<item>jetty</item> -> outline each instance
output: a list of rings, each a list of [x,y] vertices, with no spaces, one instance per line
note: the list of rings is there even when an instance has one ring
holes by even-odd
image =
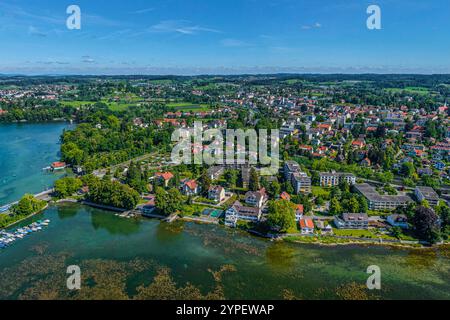
[[[46,219],[47,220],[40,220],[36,221],[27,226],[19,228],[13,231],[0,231],[0,249],[3,249],[9,246],[18,240],[23,238],[32,233],[38,232],[42,230],[50,224],[50,220]]]

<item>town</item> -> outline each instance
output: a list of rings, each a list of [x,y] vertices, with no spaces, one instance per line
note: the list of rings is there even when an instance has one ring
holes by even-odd
[[[56,181],[50,201],[76,201],[111,209],[124,218],[151,217],[171,221],[179,219],[201,223],[211,223],[244,230],[256,235],[286,241],[334,244],[365,242],[418,246],[445,243],[449,240],[450,143],[449,110],[447,100],[450,94],[449,78],[445,76],[340,75],[262,75],[256,76],[155,77],[76,77],[39,79],[16,77],[3,79],[0,94],[0,122],[70,121],[76,125],[75,129],[65,131],[61,138],[61,161],[49,164],[48,171],[67,171],[66,177]],[[177,164],[169,157],[175,144],[171,139],[173,131],[180,128],[189,129],[200,119],[204,130],[216,129],[225,133],[226,129],[256,129],[279,130],[280,169],[273,175],[261,174],[265,166],[236,163],[217,165]],[[4,209],[0,221],[4,226],[32,212],[20,200],[18,204]],[[248,138],[244,144],[236,144],[235,153],[250,158]],[[209,148],[202,144],[200,152]]]

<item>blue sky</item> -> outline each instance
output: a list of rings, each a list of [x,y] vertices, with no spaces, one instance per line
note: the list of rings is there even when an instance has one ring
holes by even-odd
[[[445,0],[236,0],[56,0],[0,0],[0,73],[49,74],[219,74],[284,72],[345,73],[371,72],[376,73],[450,73],[450,1]],[[66,7],[76,3],[81,9],[82,30],[67,30],[66,25]],[[380,5],[382,15],[382,30],[367,30],[367,7],[372,4]]]

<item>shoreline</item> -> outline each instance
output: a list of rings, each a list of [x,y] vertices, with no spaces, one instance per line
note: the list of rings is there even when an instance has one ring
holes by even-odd
[[[15,221],[8,225],[4,227],[0,228],[0,230],[5,230],[19,223],[36,215],[43,212],[44,211],[49,208],[49,203],[47,203],[43,208],[38,211],[31,214],[25,217],[20,219],[20,220]]]
[[[333,242],[327,243],[320,241],[302,241],[301,236],[296,236],[296,239],[289,240],[289,235],[276,235],[276,237],[265,235],[259,232],[252,230],[238,229],[242,232],[255,237],[272,241],[283,241],[288,243],[305,244],[327,247],[331,247],[355,245],[361,246],[372,245],[387,247],[391,247],[409,249],[433,249],[441,246],[450,245],[450,243],[443,242],[432,245],[425,245],[420,243],[412,244],[389,241],[379,241],[379,240],[363,238],[359,239],[352,238],[347,241],[343,238],[335,238],[345,240],[342,242]],[[61,199],[53,202],[55,205],[67,203],[91,207],[111,212],[125,212],[128,210],[101,205],[86,201],[82,201],[68,198],[69,199]],[[218,221],[216,222],[201,220],[185,216],[178,218],[181,220],[202,225],[203,224],[221,225]],[[44,208],[30,215],[12,223],[5,227],[0,229],[1,230],[6,229],[48,209],[50,203],[48,202]],[[162,221],[162,219],[155,217],[150,217],[142,216],[143,218],[150,219],[157,219]]]

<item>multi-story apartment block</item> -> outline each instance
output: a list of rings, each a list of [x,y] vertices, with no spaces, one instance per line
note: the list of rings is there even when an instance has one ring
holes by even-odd
[[[349,185],[354,185],[356,182],[356,178],[353,174],[347,173],[343,173],[331,172],[329,173],[320,173],[320,186],[325,187],[331,187],[339,185],[342,181],[346,181]]]
[[[417,186],[415,190],[415,195],[418,201],[421,202],[426,199],[430,205],[431,206],[437,206],[439,202],[439,197],[438,195],[433,188],[424,186]]]
[[[413,201],[409,196],[405,195],[381,195],[377,192],[375,188],[366,183],[361,184],[356,184],[355,187],[358,192],[366,198],[370,210],[376,210],[380,211],[385,210],[393,210],[398,207],[402,207],[406,206]]]

